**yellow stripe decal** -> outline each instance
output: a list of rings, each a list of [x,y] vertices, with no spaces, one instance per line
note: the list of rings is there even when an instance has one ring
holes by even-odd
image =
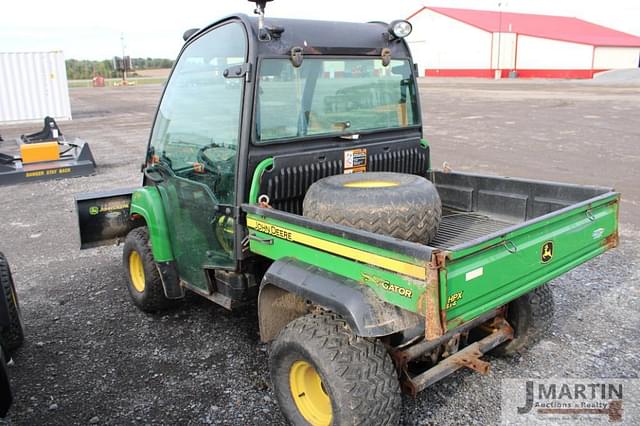
[[[376,266],[405,275],[422,280],[426,280],[426,268],[393,259],[346,246],[312,236],[287,229],[251,218],[247,218],[247,226],[259,232],[263,233],[286,240],[302,244],[347,258]]]

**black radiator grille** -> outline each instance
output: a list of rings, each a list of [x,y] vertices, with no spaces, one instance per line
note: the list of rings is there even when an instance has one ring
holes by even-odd
[[[397,151],[373,154],[368,156],[368,171],[389,171],[410,174],[418,174],[423,175],[426,170],[426,152],[420,148],[414,148]]]
[[[288,166],[280,168],[275,167],[272,171],[266,173],[261,186],[261,194],[268,194],[272,207],[280,210],[301,215],[304,196],[309,187],[316,181],[325,177],[343,173],[343,160],[326,160],[302,165]],[[377,153],[368,156],[368,171],[384,171],[424,175],[426,170],[426,151],[421,148],[411,148],[391,152]],[[276,166],[278,162],[276,158]]]
[[[335,175],[341,173],[343,168],[342,161],[326,161],[315,163],[283,168],[278,171],[274,171],[269,179],[266,180],[266,192],[271,201],[271,205],[276,209],[296,214],[302,214],[302,202],[307,190],[314,182],[325,177]]]

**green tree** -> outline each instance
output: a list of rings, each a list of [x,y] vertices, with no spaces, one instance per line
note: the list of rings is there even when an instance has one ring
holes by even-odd
[[[114,69],[112,60],[108,59],[100,61],[70,59],[66,59],[66,66],[67,78],[70,80],[82,80],[91,79],[95,76],[100,75],[106,78],[114,78],[120,76],[120,72]],[[174,60],[163,58],[148,58],[132,58],[133,71],[146,69],[167,68],[172,68]]]

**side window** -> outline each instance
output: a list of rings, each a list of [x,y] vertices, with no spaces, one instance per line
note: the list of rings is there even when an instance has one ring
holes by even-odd
[[[204,183],[210,187],[220,203],[233,203],[234,180],[242,101],[243,79],[226,79],[223,74],[225,69],[246,62],[247,39],[240,24],[230,23],[209,32],[191,43],[182,53],[168,83],[161,102],[152,133],[150,154],[154,161],[159,161],[172,169],[176,176]]]

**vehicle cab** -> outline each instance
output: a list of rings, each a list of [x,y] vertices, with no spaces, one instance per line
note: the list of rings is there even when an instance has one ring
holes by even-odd
[[[308,156],[307,170],[300,173],[297,183],[286,177],[270,184],[274,206],[292,213],[300,213],[304,192],[313,181],[330,174],[367,171],[367,157],[378,151],[380,158],[404,155],[403,162],[412,163],[412,170],[403,170],[401,163],[378,165],[386,170],[413,173],[427,171],[428,147],[421,146],[422,128],[414,66],[404,36],[411,32],[405,21],[390,25],[383,23],[355,23],[278,19],[233,15],[200,30],[185,33],[186,41],[165,88],[154,122],[145,163],[145,184],[156,186],[160,192],[179,276],[189,286],[208,293],[212,282],[203,269],[215,274],[219,282],[234,280],[226,294],[232,298],[248,296],[241,293],[256,283],[245,277],[235,275],[255,266],[244,243],[248,235],[236,206],[252,201],[250,188],[256,169],[267,158],[279,169],[288,161]],[[200,214],[208,210],[212,215]]]

